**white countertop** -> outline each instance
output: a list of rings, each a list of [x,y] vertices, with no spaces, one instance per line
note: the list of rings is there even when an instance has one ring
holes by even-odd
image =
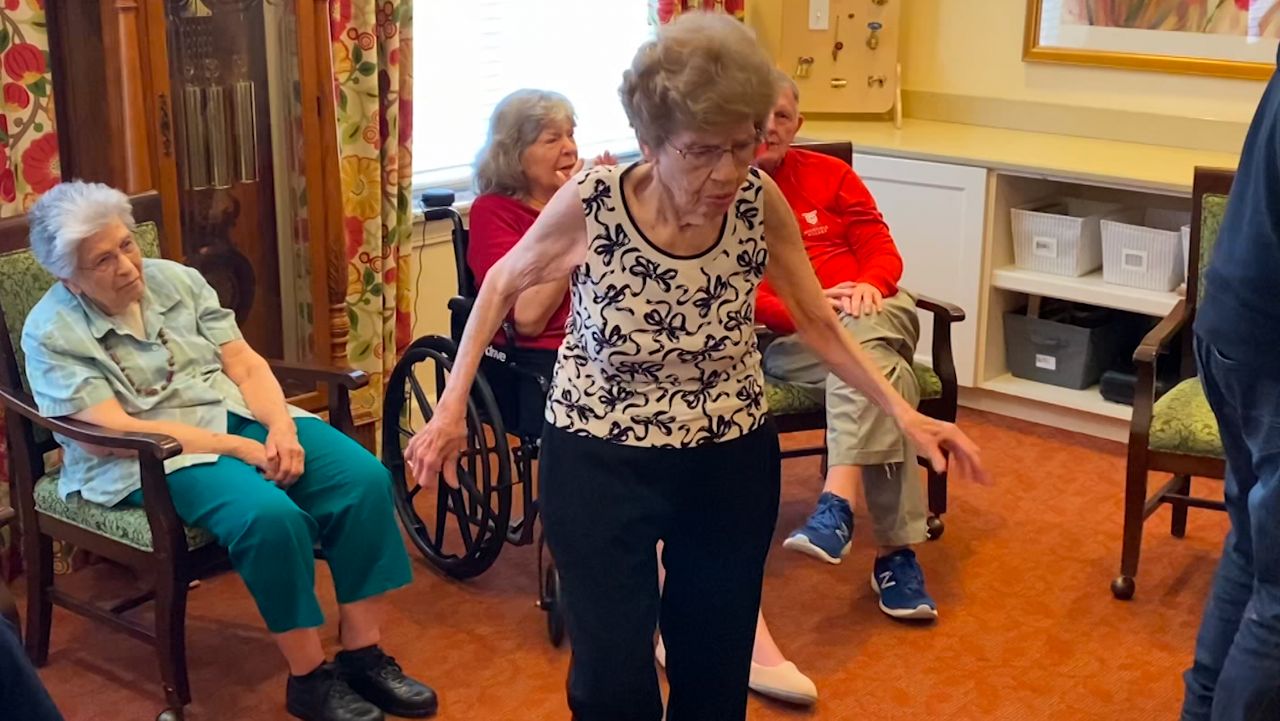
[[[1182,195],[1189,194],[1195,166],[1236,168],[1239,154],[1206,151],[921,120],[907,118],[899,131],[890,122],[814,119],[805,123],[801,135],[818,140],[851,140],[856,152],[887,156],[975,166],[1016,173]]]

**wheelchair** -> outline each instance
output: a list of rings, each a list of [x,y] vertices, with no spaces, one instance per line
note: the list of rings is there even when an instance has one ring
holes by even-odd
[[[432,418],[433,402],[445,389],[461,337],[477,294],[475,279],[466,263],[468,234],[460,216],[452,207],[454,194],[446,191],[427,191],[421,196],[427,221],[448,220],[453,224],[452,241],[457,273],[457,295],[449,301],[451,338],[431,334],[413,341],[394,368],[385,386],[382,458],[393,475],[396,508],[413,544],[435,570],[457,581],[478,577],[494,564],[505,543],[520,546],[536,543],[539,586],[538,607],[546,613],[547,634],[553,645],[559,647],[566,637],[559,575],[538,530],[539,506],[533,469],[538,457],[539,437],[514,431],[504,419],[503,406],[493,386],[501,387],[505,399],[517,395],[521,384],[534,384],[544,399],[549,389],[549,379],[515,361],[507,350],[514,347],[514,328],[504,323],[505,344],[492,344],[487,348],[467,402],[468,445],[458,461],[459,489],[450,488],[439,476],[420,487],[407,471],[403,453],[409,438]]]

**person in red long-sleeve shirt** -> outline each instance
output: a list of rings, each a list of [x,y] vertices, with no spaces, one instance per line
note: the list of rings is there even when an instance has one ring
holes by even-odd
[[[826,401],[828,468],[824,490],[810,519],[786,539],[783,546],[837,565],[850,549],[854,521],[853,506],[857,484],[862,483],[878,549],[872,577],[882,611],[896,618],[935,620],[938,607],[925,590],[922,570],[911,547],[925,539],[927,513],[921,483],[913,472],[915,455],[893,420],[867,399],[834,376],[794,334],[797,329],[782,302],[765,281],[759,289],[755,319],[780,336],[764,350],[764,367],[769,378]],[[792,79],[779,71],[779,95],[757,164],[774,179],[796,216],[809,257],[828,298],[846,328],[904,398],[916,404],[920,391],[913,370],[913,357],[920,333],[913,297],[898,286],[904,266],[890,232],[868,189],[849,165],[829,156],[791,146],[804,120],[798,112],[799,91]]]
[[[480,287],[490,269],[522,239],[555,191],[583,167],[574,138],[574,111],[568,100],[559,93],[522,88],[500,101],[491,117],[488,141],[478,154],[474,173],[478,196],[471,206],[467,263]],[[493,341],[512,361],[551,379],[570,310],[568,278],[521,292],[509,319],[516,333],[514,349],[503,332]],[[810,704],[817,700],[816,686],[780,652],[761,614],[758,619],[749,684],[754,691],[791,703]],[[546,399],[538,387],[527,379],[504,373],[497,364],[486,367],[486,380],[490,382],[509,430],[526,437],[540,436]],[[616,164],[609,152],[595,159],[596,164]],[[665,662],[665,649],[658,648],[659,659]]]

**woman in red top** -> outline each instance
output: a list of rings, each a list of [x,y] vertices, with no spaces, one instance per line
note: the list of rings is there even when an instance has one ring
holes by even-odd
[[[488,140],[476,158],[475,175],[478,196],[470,209],[468,264],[480,286],[489,270],[522,238],[556,190],[583,167],[574,138],[574,110],[565,96],[549,91],[524,89],[515,91],[499,102],[491,118]],[[569,277],[521,292],[508,319],[517,333],[513,349],[503,333],[493,340],[512,360],[550,380],[570,310],[568,291]],[[752,690],[792,703],[811,704],[817,700],[816,686],[780,652],[761,615],[758,620],[750,681]],[[537,437],[541,431],[546,400],[540,389],[523,378],[504,380],[502,373],[485,374],[493,388],[504,418],[515,422],[509,429],[526,437]],[[615,161],[607,152],[593,162],[613,165]],[[659,660],[665,662],[665,649],[658,647]]]
[[[467,261],[479,287],[492,266],[516,245],[556,190],[583,167],[574,138],[574,111],[566,97],[550,91],[523,89],[511,93],[497,105],[491,119],[488,139],[477,158],[474,175],[478,196],[471,207]],[[516,333],[514,349],[503,333],[494,341],[515,363],[550,380],[569,314],[568,278],[528,290],[520,295],[508,319]],[[503,378],[496,374],[495,394],[513,432],[529,437],[538,437],[542,429],[545,398],[540,387],[526,378]]]

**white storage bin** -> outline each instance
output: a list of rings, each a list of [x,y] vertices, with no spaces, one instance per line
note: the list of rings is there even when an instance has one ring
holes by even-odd
[[[1077,277],[1090,273],[1102,265],[1100,222],[1101,218],[1122,215],[1121,205],[1074,199],[1059,202],[1039,203],[1010,209],[1016,266],[1031,270],[1058,275]]]
[[[1188,224],[1181,227],[1181,241],[1183,257],[1184,279],[1189,272],[1191,233],[1191,226]]]
[[[1185,271],[1182,228],[1190,223],[1190,212],[1159,209],[1147,209],[1142,226],[1105,218],[1100,223],[1103,251],[1103,279],[1109,283],[1157,291],[1171,291],[1184,281]]]

